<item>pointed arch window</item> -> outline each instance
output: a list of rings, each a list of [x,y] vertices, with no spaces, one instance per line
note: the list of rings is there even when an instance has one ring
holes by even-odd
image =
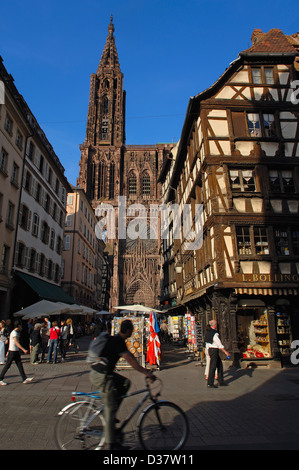
[[[113,161],[110,165],[109,180],[109,199],[113,199],[114,198],[114,194],[115,176],[115,165]]]
[[[105,197],[105,191],[106,173],[106,166],[104,162],[100,162],[98,166],[98,199]]]
[[[147,172],[143,174],[142,183],[142,196],[146,197],[151,195],[151,191],[150,177]]]
[[[103,114],[108,114],[109,106],[109,101],[107,96],[105,96],[107,95],[103,96],[102,104],[103,108]]]
[[[128,180],[128,188],[129,196],[133,196],[137,194],[137,180],[136,176],[134,172],[130,172]]]

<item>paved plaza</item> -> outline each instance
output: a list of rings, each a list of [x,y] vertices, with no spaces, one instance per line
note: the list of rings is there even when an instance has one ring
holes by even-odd
[[[224,362],[225,378],[228,386],[215,389],[207,389],[203,368],[199,362],[190,360],[185,348],[171,345],[164,345],[162,367],[156,374],[163,382],[162,398],[175,402],[187,413],[190,427],[190,432],[185,450],[242,449],[290,449],[299,450],[299,368],[270,369],[266,368],[230,369],[228,360]],[[9,385],[0,387],[0,450],[55,450],[54,428],[59,410],[70,401],[71,391],[93,391],[89,379],[89,368],[85,360],[86,352],[90,337],[79,338],[80,350],[78,354],[71,353],[65,363],[30,365],[29,356],[21,356],[27,376],[34,376],[33,383],[23,385],[15,364],[8,372],[4,380]],[[133,370],[122,370],[123,374],[130,378],[133,390],[144,387],[144,376]],[[134,450],[140,449],[134,430],[135,419],[127,430],[126,443],[131,445]],[[134,397],[123,401],[120,415],[126,414],[131,406],[138,400]]]

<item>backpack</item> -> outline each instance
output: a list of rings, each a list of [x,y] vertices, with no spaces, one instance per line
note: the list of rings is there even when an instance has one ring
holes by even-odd
[[[93,364],[98,363],[104,350],[104,349],[107,344],[110,337],[110,335],[106,332],[101,332],[99,335],[92,340],[89,346],[88,353],[86,360],[89,364]]]

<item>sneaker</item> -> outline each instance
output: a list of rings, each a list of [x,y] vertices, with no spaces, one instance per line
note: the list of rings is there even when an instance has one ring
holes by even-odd
[[[33,379],[33,377],[29,377],[31,378],[27,378],[23,381],[23,385],[24,384],[30,383]]]
[[[8,384],[3,381],[0,381],[0,385],[2,386],[6,386]]]

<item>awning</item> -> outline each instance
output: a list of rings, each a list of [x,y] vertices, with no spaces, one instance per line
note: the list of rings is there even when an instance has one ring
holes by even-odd
[[[21,279],[32,289],[37,293],[40,298],[56,302],[75,303],[74,299],[66,293],[64,292],[62,288],[58,286],[45,281],[34,277],[19,271],[15,271],[15,274]]]
[[[278,295],[283,296],[294,295],[294,296],[299,294],[299,290],[298,289],[286,288],[273,288],[269,289],[265,288],[235,288],[236,295],[237,294],[259,295]]]

